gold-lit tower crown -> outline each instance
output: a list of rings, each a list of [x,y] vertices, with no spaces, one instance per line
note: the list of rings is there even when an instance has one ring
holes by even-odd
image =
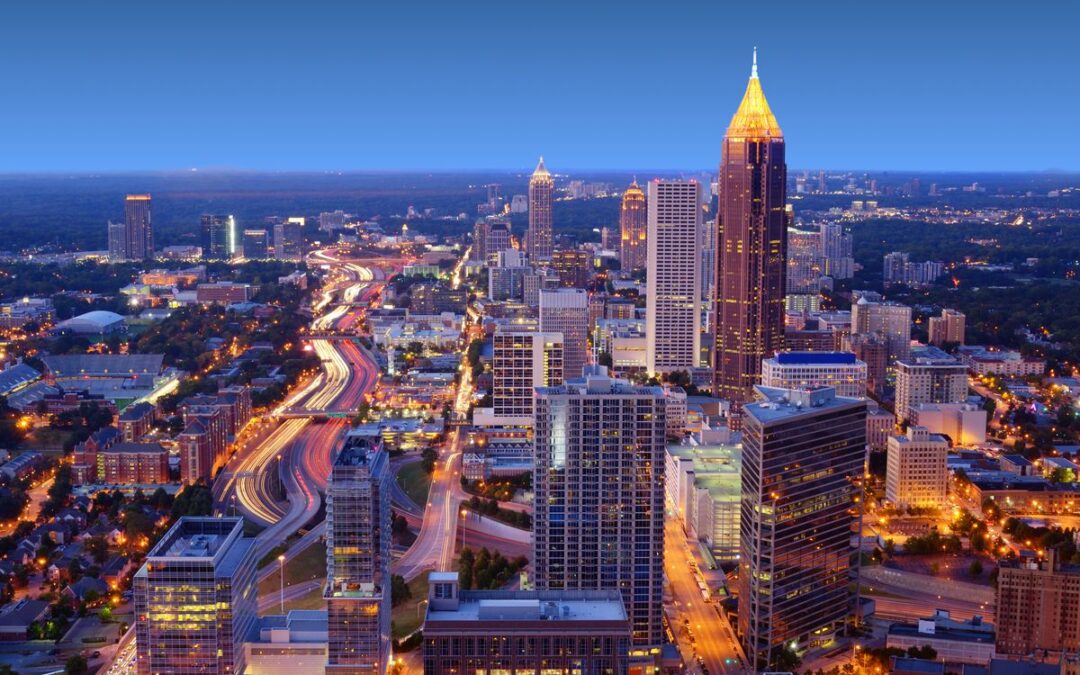
[[[748,140],[757,141],[773,139],[782,139],[783,135],[778,123],[769,106],[762,89],[757,70],[756,48],[755,47],[751,75],[743,98],[729,125],[726,135],[728,139]]]

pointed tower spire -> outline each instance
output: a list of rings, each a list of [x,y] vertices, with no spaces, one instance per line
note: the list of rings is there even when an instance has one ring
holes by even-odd
[[[533,176],[548,176],[550,175],[545,166],[543,156],[541,155],[537,166],[533,173]]]
[[[756,45],[753,49],[752,70],[751,75],[751,79],[758,79],[757,62],[757,50]]]

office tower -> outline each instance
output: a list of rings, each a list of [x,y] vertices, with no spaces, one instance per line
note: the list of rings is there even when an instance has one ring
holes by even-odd
[[[178,520],[150,551],[145,562],[133,578],[135,616],[136,672],[140,675],[171,673],[243,673],[245,668],[243,644],[256,621],[257,601],[255,541],[243,535],[243,519],[236,517],[217,518],[184,516]]]
[[[493,338],[492,375],[492,406],[494,415],[507,425],[532,425],[534,414],[534,391],[536,387],[554,386],[563,383],[563,339],[561,333],[533,332],[527,327],[515,325],[505,325],[497,328]]]
[[[231,216],[221,215],[203,214],[201,218],[202,240],[202,257],[207,260],[228,260],[234,257],[238,244],[235,219]]]
[[[429,675],[458,675],[462,673],[629,673],[630,627],[618,591],[461,591],[457,572],[432,572],[429,576],[429,597],[424,626],[424,674]]]
[[[701,221],[699,274],[701,279],[700,286],[702,301],[706,302],[708,311],[711,316],[715,312],[716,272],[717,263],[716,255],[718,228],[715,217],[705,217],[703,211],[703,217]]]
[[[896,382],[895,411],[898,422],[911,421],[918,405],[928,403],[961,403],[966,401],[968,393],[967,366],[936,348],[930,347],[913,352],[907,359],[898,361],[896,365]]]
[[[645,194],[635,179],[623,194],[620,210],[620,264],[622,271],[631,272],[635,270],[645,269],[647,262],[647,211]]]
[[[910,506],[918,507],[941,508],[945,506],[948,479],[947,458],[949,443],[943,436],[933,434],[924,426],[911,426],[906,435],[890,435],[887,442],[886,499],[898,508],[904,509]]]
[[[487,234],[489,226],[488,222],[484,220],[477,220],[474,224],[472,239],[472,245],[469,254],[469,260],[476,262],[486,262],[486,252]]]
[[[762,386],[784,389],[809,389],[823,387],[833,387],[839,397],[866,398],[867,365],[848,352],[809,352],[779,352],[774,357],[763,360],[762,371]]]
[[[851,319],[851,334],[856,335],[877,334],[883,337],[889,347],[889,364],[906,357],[910,354],[912,315],[911,307],[897,303],[871,301],[866,295],[862,295],[852,306]]]
[[[333,463],[327,494],[327,583],[324,593],[328,614],[328,659],[325,672],[349,675],[386,673],[390,653],[390,533],[391,519],[388,484],[388,460],[378,436],[369,436],[360,429],[347,432],[341,449]]]
[[[114,222],[110,220],[107,225],[108,243],[108,258],[110,262],[119,262],[127,259],[127,228],[125,222]]]
[[[522,279],[522,297],[523,303],[533,308],[539,307],[539,295],[541,290],[551,290],[559,287],[559,276],[555,271],[548,268],[531,268],[524,275]]]
[[[564,379],[573,379],[581,376],[582,370],[588,360],[588,333],[589,329],[588,306],[588,295],[583,289],[540,290],[539,312],[540,330],[544,332],[557,332],[562,334],[564,347],[563,368]]]
[[[764,96],[757,73],[755,52],[754,65],[744,97],[730,124],[724,137],[719,179],[718,226],[718,252],[715,373],[714,395],[737,402],[752,400],[752,387],[759,382],[761,361],[781,348],[783,338],[786,255],[785,218],[786,182],[785,143],[781,130]]]
[[[663,641],[662,606],[664,540],[664,453],[666,441],[666,402],[662,388],[633,386],[623,380],[611,379],[603,366],[590,366],[584,377],[570,380],[563,386],[536,389],[535,457],[535,508],[533,552],[536,588],[541,591],[596,590],[619,589],[631,624],[633,645],[658,645]]]
[[[867,365],[867,391],[879,395],[885,390],[889,359],[889,348],[886,339],[879,334],[872,334],[842,335],[841,345],[842,349],[850,352]]]
[[[801,230],[790,228],[787,232],[787,269],[786,290],[787,294],[816,294],[820,291],[825,265],[821,252],[821,238],[819,232]]]
[[[496,213],[502,209],[503,200],[501,192],[501,185],[497,183],[491,183],[486,186],[487,190],[487,203],[486,201],[487,210],[491,213]]]
[[[489,267],[488,290],[488,296],[490,300],[497,301],[512,299],[519,300],[523,297],[523,279],[530,271],[521,252],[515,249],[505,249],[494,254],[494,263]]]
[[[941,315],[937,317],[930,317],[928,323],[929,344],[941,346],[947,343],[964,345],[965,326],[966,318],[964,314],[956,310],[948,309],[942,309]]]
[[[135,195],[127,195],[125,202],[125,220],[127,240],[127,258],[134,260],[152,259],[154,255],[154,239],[151,218],[151,196],[147,194],[137,194]]]
[[[245,258],[249,260],[261,260],[269,257],[269,238],[266,229],[245,229],[243,233],[243,253]]]
[[[649,182],[647,252],[648,283],[647,287],[646,332],[647,342],[646,367],[649,373],[663,373],[682,370],[688,371],[698,365],[700,344],[700,237],[701,211],[699,207],[700,184],[693,180],[655,180]]]
[[[336,210],[332,212],[322,212],[319,216],[319,227],[320,231],[331,232],[335,229],[343,229],[349,215],[341,210]]]
[[[759,671],[776,662],[779,649],[804,649],[812,638],[822,640],[842,630],[857,598],[851,586],[851,538],[861,524],[860,488],[854,483],[863,473],[866,450],[866,402],[836,396],[834,389],[790,390],[758,387],[766,400],[744,405],[742,421],[743,447],[738,624],[745,651],[753,669]]]
[[[590,265],[591,257],[586,251],[574,249],[560,249],[555,251],[552,256],[552,265],[558,275],[560,286],[566,288],[586,288],[590,279]]]
[[[852,251],[853,240],[851,234],[844,232],[843,226],[839,223],[826,222],[819,225],[823,256],[825,260],[825,273],[834,279],[847,279],[852,278],[854,271],[854,263]]]
[[[1018,561],[1000,560],[996,596],[996,649],[999,654],[1028,655],[1047,650],[1053,652],[1080,651],[1080,567],[1062,559],[1062,551],[1051,547],[1041,559],[1025,559]]]
[[[512,248],[510,230],[510,224],[505,222],[494,222],[487,227],[484,247],[485,259],[486,264],[490,266],[495,264],[494,260],[498,253]]]
[[[274,224],[273,228],[274,236],[274,250],[275,258],[282,260],[301,260],[304,255],[303,225],[291,219],[290,220]]]
[[[528,197],[528,216],[527,251],[530,260],[533,264],[551,258],[553,246],[553,212],[554,180],[547,170],[542,156],[529,182]]]

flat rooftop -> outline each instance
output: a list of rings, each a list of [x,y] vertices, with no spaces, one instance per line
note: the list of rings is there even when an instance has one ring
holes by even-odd
[[[532,592],[526,591],[463,591],[460,596],[458,608],[454,610],[438,610],[429,608],[426,620],[427,624],[442,622],[498,621],[539,621],[572,623],[579,622],[627,622],[627,617],[623,603],[617,591]]]
[[[195,558],[212,559],[216,557],[226,543],[242,535],[243,518],[182,517],[165,535],[148,554],[148,559],[156,558]]]
[[[857,404],[866,405],[863,400],[836,396],[834,387],[816,387],[801,389],[789,389],[761,386],[756,386],[755,390],[760,396],[764,396],[766,400],[744,405],[744,413],[751,416],[763,424],[791,419],[812,412],[820,412],[832,409],[838,409]]]

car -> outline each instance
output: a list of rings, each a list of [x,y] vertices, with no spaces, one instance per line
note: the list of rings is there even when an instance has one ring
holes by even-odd
[[[97,650],[96,650],[91,654],[92,658],[100,658],[101,656],[101,652]]]

